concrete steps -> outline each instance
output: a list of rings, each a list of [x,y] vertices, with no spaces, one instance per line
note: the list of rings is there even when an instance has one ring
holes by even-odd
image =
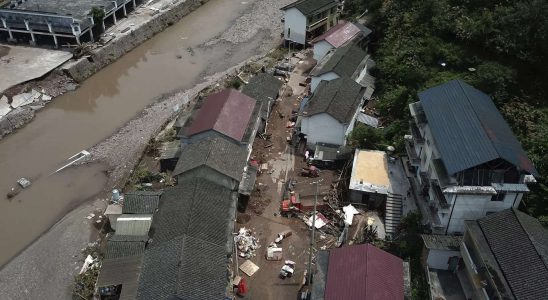
[[[394,235],[396,232],[399,225],[401,221],[403,209],[402,206],[402,202],[403,198],[402,195],[389,193],[387,197],[385,209],[385,229],[387,235]]]

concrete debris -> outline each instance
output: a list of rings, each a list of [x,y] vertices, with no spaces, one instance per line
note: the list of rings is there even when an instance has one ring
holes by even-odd
[[[26,188],[30,186],[31,184],[31,183],[28,179],[24,178],[20,178],[17,182],[22,188]]]
[[[8,100],[6,96],[2,96],[0,99],[0,119],[4,116],[8,114],[12,109],[8,103]]]
[[[31,92],[27,93],[23,93],[13,96],[12,99],[11,107],[13,108],[17,108],[24,105],[28,105],[41,100],[43,94],[33,89]],[[51,101],[51,97],[48,96],[50,99]]]
[[[244,227],[242,227],[239,231],[237,236],[235,236],[235,242],[237,246],[239,253],[240,257],[250,258],[256,256],[256,249],[260,248],[258,240],[252,234],[251,230],[249,230]]]
[[[42,100],[45,101],[51,101],[52,99],[52,97],[48,95],[44,94],[42,96]]]

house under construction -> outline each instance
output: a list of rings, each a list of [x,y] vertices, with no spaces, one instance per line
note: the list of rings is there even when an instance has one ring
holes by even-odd
[[[41,43],[50,45],[52,40],[56,47],[63,44],[75,42],[79,44],[84,41],[94,41],[93,30],[95,23],[92,13],[92,8],[103,10],[101,24],[103,32],[109,24],[116,24],[117,17],[126,16],[129,9],[135,9],[137,0],[13,0],[4,2],[0,1],[0,40],[6,40],[10,42],[24,42],[28,41],[32,46]]]

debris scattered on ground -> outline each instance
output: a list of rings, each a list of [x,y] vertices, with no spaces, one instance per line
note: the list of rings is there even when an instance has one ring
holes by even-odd
[[[280,274],[280,278],[285,279],[286,277],[290,277],[294,274],[295,268],[295,262],[294,262],[290,260],[286,260],[284,265],[281,269]]]
[[[346,224],[349,226],[353,225],[352,224],[354,215],[359,214],[359,211],[358,211],[350,204],[344,207],[343,206],[345,224]]]
[[[235,238],[235,242],[237,246],[239,253],[239,257],[250,258],[256,256],[256,251],[260,246],[258,240],[252,235],[252,231],[242,227],[239,231],[237,236]]]
[[[254,274],[259,270],[259,267],[251,261],[249,260],[247,260],[238,268],[247,275],[251,277]]]
[[[291,230],[287,230],[278,234],[276,240],[275,238],[275,243],[279,243],[284,239],[292,235],[292,231]]]
[[[283,249],[279,247],[278,246],[276,243],[271,243],[267,249],[266,258],[267,260],[274,261],[278,261],[282,259],[283,253]]]
[[[22,188],[26,188],[30,186],[31,184],[31,183],[28,179],[24,178],[20,178],[17,182]]]
[[[313,222],[317,230],[323,227],[327,224],[329,223],[329,221],[323,214],[318,212],[316,215],[315,221],[314,219],[313,221],[313,216],[308,217],[310,218],[305,219],[305,223],[310,227],[311,227]]]

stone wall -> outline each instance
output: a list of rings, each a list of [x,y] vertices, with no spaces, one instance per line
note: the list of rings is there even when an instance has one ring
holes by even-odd
[[[150,38],[176,22],[205,3],[210,0],[182,0],[175,4],[167,10],[159,12],[148,21],[142,24],[122,35],[116,37],[103,47],[93,50],[91,56],[66,63],[62,69],[77,82],[81,82],[88,78],[104,67],[113,62],[122,56]]]

